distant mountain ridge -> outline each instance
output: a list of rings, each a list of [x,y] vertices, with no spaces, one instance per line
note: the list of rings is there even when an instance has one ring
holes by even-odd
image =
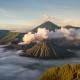
[[[70,26],[72,25],[68,25],[66,26],[63,27],[67,29],[73,28],[76,29],[80,29],[80,27]]]
[[[32,32],[36,32],[38,28],[44,28],[49,30],[50,31],[54,30],[53,31],[56,29],[60,29],[61,27],[62,26],[57,26],[59,25],[52,23],[54,22],[48,21],[45,22],[35,28],[30,31]],[[67,25],[63,27],[67,29],[73,28],[76,29],[80,29],[80,27],[70,26],[72,25]]]

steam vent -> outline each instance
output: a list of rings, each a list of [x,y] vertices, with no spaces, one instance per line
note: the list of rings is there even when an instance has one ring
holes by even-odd
[[[31,48],[27,50],[22,54],[21,55],[21,56],[32,57],[46,59],[61,59],[70,58],[75,56],[75,54],[63,49],[61,49],[54,44],[53,42],[47,41],[42,41],[40,42]]]

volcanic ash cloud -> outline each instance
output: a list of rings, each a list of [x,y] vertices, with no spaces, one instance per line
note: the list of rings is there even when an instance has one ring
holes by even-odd
[[[40,41],[44,39],[47,39],[48,37],[49,30],[47,30],[44,28],[38,28],[37,32],[34,34],[33,34],[30,32],[24,35],[23,40],[24,41],[18,44],[28,44],[32,42],[33,41],[38,41],[36,40]]]
[[[80,39],[80,29],[76,30],[77,29],[67,29],[65,28],[57,29],[54,31],[50,31],[44,28],[38,28],[37,32],[33,34],[33,33],[30,32],[24,35],[23,40],[23,42],[19,43],[20,45],[27,44],[28,44],[34,41],[40,41],[44,39],[54,39],[66,37],[64,38],[71,40],[76,39]]]

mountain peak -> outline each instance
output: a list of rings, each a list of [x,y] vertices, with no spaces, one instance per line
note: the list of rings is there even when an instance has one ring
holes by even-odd
[[[54,24],[50,21],[47,21],[42,24],[46,24],[44,23],[48,24]]]
[[[32,32],[36,32],[38,28],[45,28],[51,31],[57,29],[61,28],[60,27],[50,21],[47,21],[43,23],[37,27],[32,30]]]

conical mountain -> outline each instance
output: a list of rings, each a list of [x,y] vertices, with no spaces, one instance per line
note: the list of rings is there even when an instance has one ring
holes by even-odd
[[[54,44],[53,42],[47,41],[42,41],[40,42],[31,48],[27,50],[22,54],[21,53],[22,56],[33,57],[45,59],[57,59],[61,58],[61,59],[73,57],[76,55],[72,53],[67,51],[68,50],[61,49]]]
[[[38,28],[45,28],[51,31],[57,29],[61,28],[60,27],[53,23],[49,21],[46,21],[46,22],[37,27],[32,30],[32,32],[36,32]]]

